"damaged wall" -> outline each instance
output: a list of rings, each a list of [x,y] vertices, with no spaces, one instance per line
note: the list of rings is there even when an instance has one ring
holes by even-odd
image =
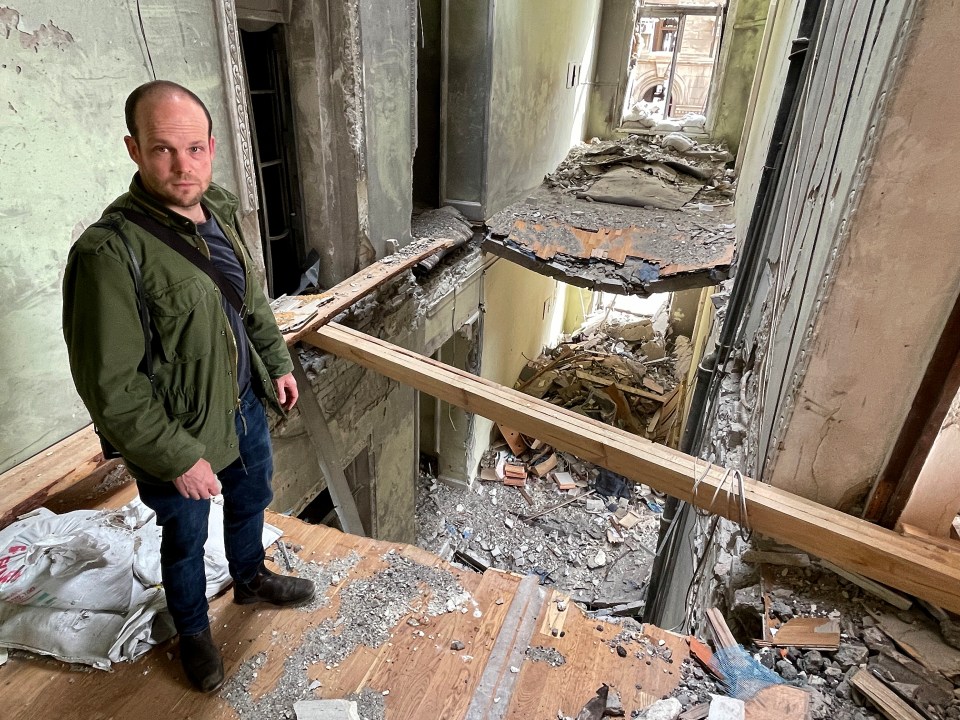
[[[807,325],[795,330],[805,338],[796,366],[800,381],[788,388],[795,400],[793,408],[784,400],[780,418],[788,426],[777,434],[771,479],[774,484],[831,505],[845,505],[860,498],[871,487],[894,444],[950,312],[960,292],[960,247],[955,236],[960,217],[953,191],[954,168],[960,157],[960,136],[950,128],[960,116],[960,95],[945,90],[953,73],[937,61],[953,48],[951,8],[930,1],[921,3],[911,24],[912,2],[900,2],[886,7],[888,18],[868,41],[876,54],[889,47],[892,61],[885,74],[899,78],[884,100],[882,119],[851,107],[846,119],[870,138],[876,132],[875,152],[851,157],[815,190],[839,199],[846,195],[841,172],[858,179],[847,202],[858,204],[851,218],[838,217],[841,238],[826,267],[827,277],[807,303],[820,309]],[[857,90],[857,104],[868,98],[867,88],[882,83],[868,75]],[[907,48],[898,45],[910,29]]]
[[[592,77],[601,3],[597,0],[540,0],[536,1],[494,3],[492,72],[489,119],[485,212],[488,218],[542,183],[544,175],[554,170],[572,146],[583,139],[589,86],[584,79]],[[574,87],[566,87],[569,63],[580,65]]]
[[[87,225],[96,220],[109,202],[126,190],[135,169],[124,148],[123,100],[131,90],[151,77],[134,1],[121,0],[95,4],[28,0],[0,8],[0,156],[0,185],[6,189],[0,204],[0,293],[5,301],[0,317],[0,425],[11,430],[0,435],[0,472],[7,469],[87,424],[89,419],[73,388],[61,333],[61,277],[69,247]],[[213,3],[200,6],[186,0],[170,0],[142,6],[143,23],[157,76],[183,83],[204,99],[210,109],[218,142],[214,173],[216,181],[237,192],[236,147],[230,127],[220,34]]]

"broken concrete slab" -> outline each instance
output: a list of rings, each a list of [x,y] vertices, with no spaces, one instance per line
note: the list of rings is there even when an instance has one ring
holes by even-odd
[[[297,720],[360,720],[357,702],[353,701],[333,699],[335,700],[302,700],[294,703],[294,710]]]

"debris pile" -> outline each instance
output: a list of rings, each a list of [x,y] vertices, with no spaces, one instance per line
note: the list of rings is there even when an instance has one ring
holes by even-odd
[[[751,717],[751,707],[775,710],[782,719],[865,720],[879,718],[942,720],[960,719],[960,650],[949,645],[950,634],[942,634],[943,611],[925,605],[916,608],[911,600],[852,573],[836,574],[828,563],[817,563],[801,552],[782,550],[767,552],[749,551],[743,556],[747,563],[729,588],[726,616],[714,607],[706,612],[713,649],[694,637],[689,638],[691,657],[683,661],[683,680],[672,696],[680,702],[676,712],[665,717],[706,718],[720,698],[726,703],[732,698],[746,706],[746,717]]]
[[[491,567],[523,574],[537,574],[544,585],[552,585],[590,608],[615,608],[619,615],[639,614],[655,546],[662,495],[564,453],[550,453],[554,468],[540,477],[525,478],[522,485],[511,485],[509,475],[501,482],[495,475],[497,465],[525,467],[506,446],[492,448],[484,457],[482,477],[495,479],[477,483],[473,490],[448,486],[422,471],[417,510],[419,546],[457,564],[481,572]]]
[[[661,443],[670,444],[678,437],[683,399],[683,380],[689,370],[692,358],[692,348],[688,337],[678,335],[667,342],[648,317],[628,322],[614,322],[591,331],[583,331],[527,364],[521,373],[515,388],[530,395]],[[534,464],[534,472],[539,476],[538,465]]]
[[[660,139],[660,143],[635,135],[615,140],[596,140],[575,146],[555,171],[544,178],[547,186],[579,197],[601,202],[676,210],[687,204],[702,190],[722,200],[732,200],[735,191],[734,172],[724,166],[733,159],[731,154],[720,146],[699,144],[680,132],[673,132]]]

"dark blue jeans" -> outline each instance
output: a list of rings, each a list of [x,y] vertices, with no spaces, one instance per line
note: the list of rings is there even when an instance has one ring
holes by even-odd
[[[255,577],[264,559],[262,536],[265,509],[272,499],[271,479],[273,467],[271,446],[265,410],[251,388],[244,393],[235,417],[240,453],[239,459],[217,474],[222,486],[224,501],[224,537],[230,575],[235,582],[248,583]],[[141,500],[156,513],[158,523],[163,529],[161,545],[161,568],[168,607],[180,635],[193,635],[204,631],[209,625],[207,600],[205,594],[204,548],[208,528],[209,500],[195,500],[182,497],[172,483],[162,485],[138,482]]]

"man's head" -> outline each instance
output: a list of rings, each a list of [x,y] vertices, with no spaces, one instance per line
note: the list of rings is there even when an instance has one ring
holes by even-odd
[[[125,107],[126,122],[130,135],[124,138],[129,155],[138,166],[144,188],[170,209],[198,222],[204,219],[200,201],[211,181],[215,141],[212,135],[212,122],[208,110],[196,95],[180,85],[167,81],[155,81],[140,86],[128,97]]]

